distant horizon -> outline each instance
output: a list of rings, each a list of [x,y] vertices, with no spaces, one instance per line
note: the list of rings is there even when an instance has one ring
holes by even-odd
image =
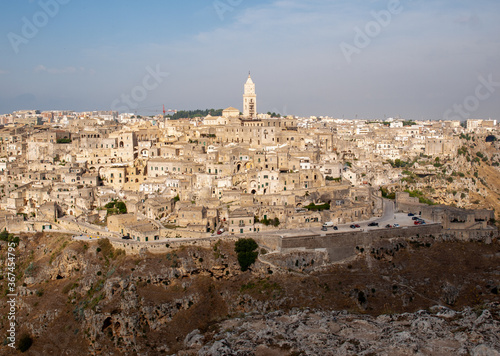
[[[500,29],[500,3],[493,0],[440,2],[393,0],[361,2],[318,0],[307,4],[299,0],[209,1],[194,0],[188,3],[152,0],[145,5],[134,1],[84,2],[61,0],[31,0],[5,3],[0,18],[0,45],[3,50],[0,60],[0,112],[7,114],[25,107],[35,107],[45,110],[71,107],[76,111],[117,109],[122,112],[156,113],[160,105],[173,109],[191,110],[197,107],[242,107],[243,86],[250,69],[256,88],[259,112],[276,112],[282,115],[375,118],[398,116],[414,120],[456,120],[497,118],[500,110],[500,46],[498,40]],[[74,19],[91,18],[91,22]]]
[[[291,115],[300,118],[311,118],[309,117],[325,118],[325,117],[337,120],[370,120],[383,122],[386,120],[420,121],[454,121],[465,122],[468,120],[499,121],[494,118],[475,118],[456,120],[452,119],[448,120],[442,119],[432,119],[420,118],[418,119],[394,116],[390,116],[385,118],[374,117],[366,118],[354,118],[348,117],[348,118],[329,115],[308,115],[302,116],[290,114],[288,115],[281,115],[282,118]],[[101,110],[97,109],[91,110],[79,110],[69,109],[51,109],[47,110],[33,109],[19,109],[9,113],[1,114],[0,115],[9,115],[21,111],[40,111],[41,113],[46,112],[63,112],[65,111],[78,113],[85,112],[112,111],[114,110]],[[159,115],[163,115],[163,112],[152,114],[148,114],[129,112],[119,113],[119,115],[128,114],[144,117],[154,117]],[[198,108],[196,109],[180,109],[176,111],[188,111],[188,112],[213,110],[214,111],[224,110],[226,108],[210,108],[202,109]],[[280,114],[276,112],[262,112],[261,114],[273,113]],[[165,116],[173,116],[173,114],[165,114]]]

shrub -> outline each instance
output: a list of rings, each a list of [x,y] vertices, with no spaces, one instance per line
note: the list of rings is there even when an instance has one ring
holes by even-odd
[[[26,334],[26,333],[22,335],[19,340],[18,347],[19,350],[24,353],[25,352],[32,346],[33,342],[33,341],[32,337],[28,334]]]
[[[402,168],[411,166],[413,164],[410,162],[400,160],[402,159],[397,159],[393,161],[389,159],[387,162],[388,163],[394,168]]]
[[[422,191],[418,190],[412,190],[414,191],[406,190],[405,191],[405,192],[409,193],[410,197],[414,197],[418,198],[420,203],[421,203],[429,205],[435,205],[435,203],[431,200],[425,197]]]
[[[10,242],[14,242],[16,245],[16,247],[19,243],[19,236],[14,236],[14,235],[9,233],[7,230],[2,230],[4,231],[0,232],[0,241]]]
[[[389,199],[395,199],[395,192],[390,192],[386,189],[388,188],[380,187],[380,192],[381,190],[382,197]]]
[[[58,139],[57,138],[56,143],[61,144],[65,144],[70,143],[73,141],[69,138],[60,138],[62,139]]]

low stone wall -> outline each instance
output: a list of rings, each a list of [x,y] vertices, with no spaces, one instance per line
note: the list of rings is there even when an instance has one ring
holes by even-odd
[[[161,229],[161,236],[168,238],[206,238],[209,233],[205,232],[195,231],[189,230],[185,228],[178,228],[174,229]]]
[[[125,250],[127,254],[138,254],[146,251],[155,254],[166,253],[184,246],[196,246],[205,248],[209,248],[218,241],[235,241],[239,238],[231,237],[215,237],[197,238],[190,239],[180,238],[166,239],[161,241],[147,242],[139,242],[131,240],[125,240],[109,239],[114,248]]]
[[[383,239],[433,236],[437,238],[441,235],[442,227],[440,224],[428,224],[430,225],[409,227],[347,232],[332,233],[321,235],[313,233],[295,236],[284,236],[280,241],[279,251],[285,253],[297,250],[303,250],[326,249],[328,252],[330,261],[335,262],[340,261],[353,256],[356,254],[356,246],[365,247],[371,245],[373,241]]]
[[[236,241],[241,238],[252,238],[258,243],[260,247],[273,251],[279,250],[281,247],[281,236],[268,236],[257,234],[245,234],[244,236],[232,235],[217,236],[198,238],[200,237],[180,238],[176,238],[162,239],[161,241],[143,242],[139,242],[132,240],[124,240],[110,239],[110,241],[115,248],[124,249],[129,254],[138,254],[145,251],[152,253],[166,253],[184,246],[197,246],[206,248],[210,248],[218,241]]]
[[[276,235],[277,236],[270,236],[255,234],[256,235],[245,236],[245,238],[252,238],[262,247],[267,249],[271,251],[275,251],[280,249],[281,247],[281,237]]]
[[[127,254],[138,254],[146,251],[148,252],[157,254],[162,253],[166,253],[183,246],[191,246],[210,247],[211,241],[208,239],[193,239],[192,241],[181,239],[183,240],[175,241],[173,238],[171,242],[170,238],[168,241],[146,242],[139,242],[128,240],[118,241],[114,240],[110,240],[110,241],[114,248],[119,249],[125,250]]]
[[[119,235],[113,232],[107,231],[96,226],[91,224],[79,222],[73,220],[65,219],[59,219],[57,225],[61,227],[62,229],[74,231],[78,231],[85,234],[93,234],[97,235],[101,237],[115,237]]]

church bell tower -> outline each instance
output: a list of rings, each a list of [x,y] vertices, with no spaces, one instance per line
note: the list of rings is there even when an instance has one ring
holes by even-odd
[[[256,100],[255,85],[251,78],[250,74],[249,72],[248,78],[244,86],[243,103],[243,114],[244,118],[248,118],[253,119],[257,117],[257,105]]]

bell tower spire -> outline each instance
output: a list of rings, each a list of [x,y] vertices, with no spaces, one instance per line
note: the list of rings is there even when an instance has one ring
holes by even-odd
[[[253,119],[257,117],[257,107],[256,98],[255,85],[251,78],[250,70],[249,72],[248,78],[244,86],[243,103],[243,115],[245,118],[249,118]]]

